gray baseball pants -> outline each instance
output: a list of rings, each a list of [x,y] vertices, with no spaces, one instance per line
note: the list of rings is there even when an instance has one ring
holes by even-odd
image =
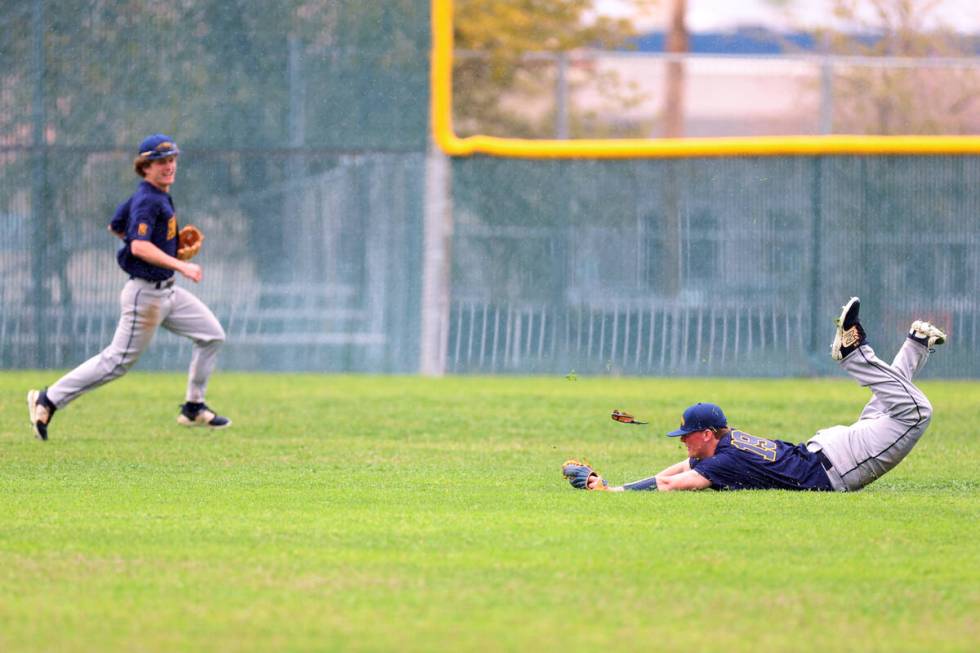
[[[218,352],[225,339],[225,334],[218,320],[207,306],[189,291],[174,285],[169,288],[157,289],[155,283],[139,279],[130,279],[124,286],[120,296],[121,316],[111,344],[99,353],[69,372],[46,390],[46,396],[56,407],[61,408],[85,393],[122,376],[133,366],[151,341],[159,325],[176,334],[190,338],[194,343],[189,373],[186,402],[204,402],[208,380],[215,366]]]
[[[822,450],[834,467],[827,473],[835,490],[848,491],[859,490],[892,469],[910,452],[926,429],[931,419],[932,407],[925,395],[912,382],[913,375],[922,368],[929,356],[928,348],[907,338],[890,366],[878,359],[870,346],[864,344],[839,363],[848,374],[862,385],[871,389],[873,396],[863,410],[858,421],[849,426],[836,426],[819,431],[807,444],[809,450]]]

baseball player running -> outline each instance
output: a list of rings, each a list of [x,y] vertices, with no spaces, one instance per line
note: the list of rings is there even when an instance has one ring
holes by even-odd
[[[865,332],[859,320],[860,300],[854,296],[844,305],[838,321],[830,354],[853,379],[872,390],[872,397],[863,410],[857,423],[820,430],[805,443],[797,444],[758,437],[730,428],[721,407],[710,403],[698,403],[685,410],[680,428],[666,435],[681,438],[689,457],[652,477],[613,488],[587,464],[568,460],[562,472],[573,486],[580,489],[618,491],[630,490],[771,489],[829,491],[854,491],[865,487],[896,466],[913,448],[930,423],[932,410],[929,400],[911,380],[924,365],[933,347],[944,343],[947,336],[930,322],[913,321],[906,339],[891,365],[880,360],[866,341]]]
[[[26,396],[35,437],[47,441],[49,424],[56,411],[88,392],[125,374],[136,362],[151,340],[159,325],[194,342],[185,401],[176,420],[180,425],[224,428],[231,425],[230,419],[218,415],[204,403],[207,384],[225,337],[223,329],[210,309],[189,291],[174,285],[174,271],[196,283],[202,280],[202,266],[189,261],[199,250],[203,238],[193,226],[179,230],[173,202],[169,191],[175,179],[179,149],[173,139],[162,134],[154,134],[141,141],[133,169],[143,179],[134,194],[117,208],[108,229],[125,242],[116,255],[118,264],[130,276],[120,295],[121,316],[112,341],[102,352],[89,359],[42,391],[32,390]],[[197,237],[186,238],[188,232],[195,232]]]

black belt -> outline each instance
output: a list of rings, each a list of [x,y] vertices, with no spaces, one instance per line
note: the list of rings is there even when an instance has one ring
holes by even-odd
[[[829,470],[833,468],[833,465],[823,452],[822,449],[814,452],[820,461],[822,466],[825,470]]]
[[[154,281],[137,277],[131,277],[131,279],[138,279],[146,282],[152,284],[154,288],[158,290],[171,288],[174,284],[175,280],[172,278],[165,280],[158,281]]]

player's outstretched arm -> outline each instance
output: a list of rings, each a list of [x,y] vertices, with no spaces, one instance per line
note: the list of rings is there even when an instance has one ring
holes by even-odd
[[[690,471],[690,464],[688,459],[685,459],[663,470],[655,476],[628,483],[621,486],[621,490],[637,491],[660,490],[669,487],[668,479],[676,477]]]
[[[685,460],[670,466],[655,476],[619,486],[609,486],[602,476],[588,465],[572,460],[565,463],[562,470],[565,476],[574,487],[587,490],[616,492],[633,491],[678,491],[706,489],[712,485],[708,479],[690,468],[689,460]]]
[[[673,491],[696,490],[708,488],[711,484],[709,480],[697,472],[691,470],[688,461],[684,461],[666,469],[658,475],[619,486],[601,487],[602,478],[598,478],[596,486],[588,489],[603,489],[614,492],[625,491]]]
[[[593,473],[587,481],[586,489],[617,492],[628,491],[654,491],[687,490],[702,489],[711,483],[702,484],[706,479],[696,472],[692,472],[693,476],[684,476],[691,471],[689,459],[685,459],[675,464],[670,466],[654,476],[618,486],[609,486],[598,473]]]

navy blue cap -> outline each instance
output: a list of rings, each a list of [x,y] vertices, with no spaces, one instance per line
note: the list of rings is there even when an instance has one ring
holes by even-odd
[[[667,434],[671,437],[682,436],[693,432],[700,431],[710,428],[720,428],[727,427],[727,420],[721,408],[713,403],[698,403],[689,407],[684,411],[680,428]]]
[[[147,137],[139,144],[138,156],[146,158],[148,160],[152,160],[179,155],[179,149],[175,141],[171,137],[158,133]]]

